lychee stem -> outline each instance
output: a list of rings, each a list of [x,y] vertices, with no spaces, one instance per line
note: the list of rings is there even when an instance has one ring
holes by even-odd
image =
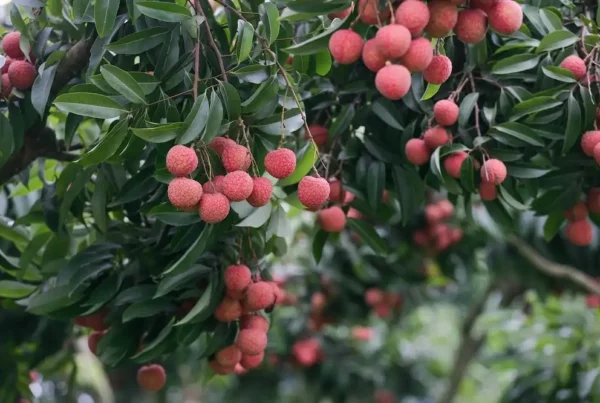
[[[387,0],[387,4],[389,8],[391,17],[390,16],[390,20],[391,24],[395,24],[395,16],[392,4],[393,3],[389,0]]]

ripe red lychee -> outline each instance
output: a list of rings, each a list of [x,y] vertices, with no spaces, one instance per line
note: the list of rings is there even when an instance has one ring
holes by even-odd
[[[405,153],[408,159],[412,164],[420,166],[425,164],[429,161],[431,154],[430,150],[422,139],[413,138],[409,140],[406,144],[405,149]]]
[[[329,41],[329,49],[333,59],[341,64],[351,64],[357,61],[360,57],[363,45],[363,40],[361,36],[355,32],[349,29],[343,29],[335,32],[331,37]]]
[[[98,344],[104,335],[105,335],[106,331],[92,331],[88,336],[88,337],[87,341],[89,350],[95,355],[96,355],[97,347]]]
[[[262,362],[264,358],[264,351],[256,355],[248,355],[244,354],[241,359],[240,363],[242,367],[248,370],[251,369],[257,368]]]
[[[272,286],[266,282],[262,281],[250,284],[246,292],[246,297],[244,301],[244,307],[247,312],[253,312],[267,308],[273,305],[275,301],[275,295]]]
[[[30,63],[26,61],[22,60],[14,60],[10,65],[8,69],[8,75],[10,79],[12,86],[20,90],[25,90],[30,88],[33,84],[35,80],[36,72],[35,67]]]
[[[378,71],[385,66],[386,58],[380,51],[375,38],[366,41],[363,47],[362,54],[362,58],[363,62],[368,69],[374,72]]]
[[[374,403],[395,403],[396,399],[395,395],[392,391],[386,390],[376,390],[375,392],[374,399]]]
[[[306,207],[311,210],[317,210],[328,198],[330,189],[328,183],[325,179],[320,177],[318,178],[310,176],[306,176],[298,183],[298,197],[300,202]]]
[[[444,212],[442,208],[435,204],[431,204],[425,207],[425,217],[427,222],[431,225],[431,224],[435,224],[442,220],[444,217]]]
[[[321,347],[318,339],[313,338],[309,339],[296,341],[292,347],[292,353],[297,362],[302,366],[309,367],[317,363],[321,359],[322,353]]]
[[[446,199],[443,199],[439,201],[438,200],[437,205],[442,212],[443,216],[444,219],[448,219],[451,218],[454,213],[454,206],[450,201]]]
[[[203,192],[206,193],[222,193],[223,191],[223,181],[225,177],[222,175],[218,175],[214,177],[212,181],[210,181],[206,182],[203,186]]]
[[[428,129],[424,132],[423,138],[425,143],[430,150],[434,150],[438,147],[442,146],[451,141],[451,137],[444,127],[440,126],[435,126]]]
[[[343,210],[338,206],[333,206],[319,211],[318,216],[318,222],[322,229],[326,232],[341,232],[344,228],[346,224],[346,216]]]
[[[600,148],[599,144],[596,145],[593,150],[593,156],[598,165],[600,165]]]
[[[487,15],[489,12],[500,0],[470,0],[469,4],[471,8],[475,8],[480,9],[486,13]]]
[[[11,93],[13,88],[9,78],[7,74],[2,74],[1,90],[1,94],[4,98],[8,98],[9,97]]]
[[[458,151],[460,152],[456,152],[445,158],[444,163],[444,168],[449,175],[454,178],[459,179],[460,177],[460,172],[463,161],[468,157],[467,153],[463,151]]]
[[[471,44],[479,42],[484,39],[487,29],[487,22],[485,13],[478,9],[464,9],[459,13],[457,22],[454,28],[454,32],[459,40],[465,43]]]
[[[579,56],[575,55],[570,55],[561,62],[559,66],[572,72],[576,80],[580,80],[587,75],[587,68],[585,63]]]
[[[264,331],[266,333],[269,329],[269,324],[266,318],[260,315],[244,315],[241,320],[240,329],[255,329]]]
[[[457,122],[459,113],[459,108],[452,100],[444,99],[446,100],[441,100],[435,103],[433,108],[434,114],[434,118],[439,125],[445,126],[449,126],[453,125]]]
[[[11,57],[7,56],[6,55],[4,64],[0,70],[1,73],[4,74],[8,73],[8,69],[13,60]]]
[[[296,158],[295,154],[292,150],[284,148],[279,148],[268,153],[264,159],[264,163],[266,171],[275,178],[282,179],[287,177],[292,174],[296,166]]]
[[[373,335],[373,329],[369,327],[356,326],[352,328],[352,338],[357,341],[368,341],[372,339]]]
[[[241,201],[247,199],[253,191],[254,182],[248,173],[244,171],[235,171],[227,173],[223,181],[223,194],[231,201]]]
[[[227,172],[231,172],[239,170],[243,171],[247,171],[250,165],[252,160],[252,156],[250,152],[246,147],[236,144],[225,148],[222,154],[222,162],[224,167]]]
[[[327,128],[323,126],[316,124],[312,124],[314,125],[309,125],[310,134],[311,134],[316,145],[319,146],[326,144],[329,138],[329,133]],[[308,131],[305,135],[305,140],[309,140],[310,138]]]
[[[452,64],[451,60],[447,57],[442,55],[437,55],[433,57],[431,62],[427,68],[423,72],[423,76],[425,80],[429,83],[434,84],[441,84],[448,80],[452,72]]]
[[[199,202],[203,193],[202,185],[198,182],[192,179],[181,177],[172,179],[168,186],[168,198],[171,204],[177,208],[184,209],[196,206]]]
[[[426,232],[426,231],[422,230],[418,230],[413,233],[413,241],[419,246],[423,247],[427,245],[429,241],[429,237]]]
[[[401,59],[402,64],[411,72],[422,72],[429,66],[433,58],[433,48],[429,40],[421,37],[414,40],[411,43],[408,50]],[[418,0],[411,0],[414,1]]]
[[[479,188],[479,194],[482,200],[487,201],[492,201],[496,199],[497,197],[497,189],[495,184],[491,183],[481,182]]]
[[[14,59],[24,59],[25,56],[20,47],[20,41],[21,33],[17,31],[13,31],[4,36],[2,40],[2,48],[5,54],[10,57]]]
[[[247,199],[247,202],[254,207],[260,207],[266,205],[270,200],[272,193],[273,186],[271,182],[266,178],[262,177],[253,178],[253,189],[250,195]]]
[[[103,331],[108,329],[108,325],[105,320],[107,313],[107,309],[102,309],[102,310],[86,316],[78,318],[75,322],[81,326],[89,327],[97,331]]]
[[[280,287],[275,281],[271,281],[267,282],[271,285],[274,294],[275,300],[274,304],[279,305],[283,304],[286,298],[286,294],[285,290]]]
[[[600,213],[600,188],[594,188],[590,189],[587,195],[587,206],[590,212],[595,213]]]
[[[207,145],[211,148],[221,157],[223,153],[224,150],[230,146],[234,146],[238,144],[233,140],[229,138],[223,137],[216,137]]]
[[[228,367],[234,366],[239,363],[242,357],[242,353],[236,345],[232,345],[218,351],[215,355],[215,359],[221,366]]]
[[[382,302],[383,302],[384,298],[384,294],[382,290],[375,288],[370,288],[365,291],[365,302],[369,305],[373,306]]]
[[[419,0],[407,0],[400,4],[396,10],[395,15],[396,24],[404,25],[409,30],[413,37],[420,35],[427,24],[428,24],[430,16],[428,7],[425,3]]]
[[[234,372],[235,366],[228,367],[220,364],[215,360],[211,361],[209,361],[209,365],[210,369],[214,371],[216,374],[221,375],[226,375],[230,374]]]
[[[330,201],[338,203],[342,201],[343,199],[343,195],[342,182],[335,178],[330,178],[329,181],[330,190],[329,199]]]
[[[226,196],[220,193],[213,194],[204,194],[200,201],[199,208],[199,212],[201,219],[207,223],[212,224],[223,221],[229,213],[230,207],[230,203]]]
[[[493,30],[504,35],[511,35],[517,32],[521,26],[523,21],[523,12],[519,4],[512,0],[504,0],[497,3],[487,12],[489,24]]]
[[[593,234],[593,230],[591,225],[588,220],[583,220],[581,221],[576,221],[568,223],[565,230],[565,233],[568,240],[575,245],[580,246],[586,246],[590,244],[592,239]]]
[[[507,174],[507,170],[505,165],[502,161],[495,159],[490,159],[485,161],[482,168],[480,172],[482,182],[491,183],[498,185],[502,183],[506,178]]]
[[[267,337],[266,333],[261,330],[257,329],[242,329],[239,333],[237,337],[236,344],[244,355],[258,355],[262,353],[265,349],[267,345]]]
[[[243,291],[250,285],[251,281],[251,271],[247,266],[242,264],[236,265],[231,265],[226,268],[224,275],[224,280],[226,288],[230,290],[239,291]]]
[[[242,316],[242,306],[240,301],[231,298],[226,296],[217,307],[215,311],[214,315],[217,320],[221,322],[229,322],[234,321],[238,319]]]
[[[425,29],[425,30],[431,37],[440,38],[448,35],[456,25],[458,18],[458,8],[453,4],[444,0],[434,0],[428,3],[428,7],[430,12],[430,17],[429,22]]]
[[[579,200],[571,209],[564,211],[564,215],[567,220],[572,221],[578,221],[585,220],[588,215],[588,211],[587,207],[585,203]]]
[[[169,172],[177,177],[181,177],[189,175],[198,167],[198,158],[196,153],[193,148],[182,145],[174,145],[168,152],[166,158],[166,167]]]
[[[397,59],[403,56],[408,51],[411,41],[411,33],[407,28],[401,25],[392,24],[383,27],[378,30],[375,37],[375,40],[377,47],[383,56],[390,59]]]
[[[379,21],[384,22],[389,18],[390,14],[388,7],[379,7],[379,0],[359,0],[358,5],[358,11],[360,20],[366,24],[374,25],[379,23]],[[379,18],[378,15],[378,10],[379,12]]]
[[[388,318],[390,316],[391,312],[391,307],[388,305],[384,303],[379,303],[373,307],[373,311],[377,317],[384,319]]]
[[[595,147],[600,141],[600,130],[595,130],[593,131],[589,131],[583,134],[581,141],[581,146],[585,154],[589,156],[593,156]]]
[[[150,364],[152,365],[143,366],[139,368],[137,375],[137,380],[138,384],[142,389],[154,392],[156,392],[162,389],[166,383],[166,374],[164,369],[161,365],[157,364]]]
[[[375,79],[375,85],[378,91],[385,97],[391,100],[398,100],[407,94],[410,89],[411,83],[411,78],[410,73],[407,68],[401,65],[394,65],[391,64],[387,65],[377,72]]]

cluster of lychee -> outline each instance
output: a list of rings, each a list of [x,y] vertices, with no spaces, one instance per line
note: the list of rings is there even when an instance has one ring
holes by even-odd
[[[359,20],[367,24],[380,26],[374,38],[363,42],[363,38],[351,29],[338,30],[330,38],[329,49],[334,60],[341,64],[352,64],[361,58],[368,69],[376,73],[375,84],[378,91],[385,97],[392,100],[398,100],[407,94],[411,86],[411,72],[422,72],[425,80],[432,84],[442,84],[451,76],[452,64],[449,58],[440,54],[434,55],[434,50],[430,40],[422,36],[424,32],[432,38],[441,38],[450,34],[453,30],[458,39],[466,43],[477,43],[485,38],[488,24],[498,33],[506,35],[514,34],[520,28],[523,18],[523,13],[519,4],[512,0],[470,0],[468,8],[459,9],[465,0],[433,0],[427,3],[417,0],[405,0],[395,9],[393,17],[388,7],[379,8],[379,0],[359,0],[358,5]],[[351,8],[342,15],[349,15]],[[389,25],[381,26],[389,20]]]
[[[35,62],[33,54],[29,54],[29,60],[27,60],[20,46],[21,33],[17,31],[13,31],[4,36],[2,40],[2,46],[5,56],[5,61],[0,70],[2,74],[2,78],[0,90],[0,94],[5,98],[9,97],[13,88],[21,90],[29,89],[34,83],[36,75]]]
[[[377,288],[370,288],[365,291],[364,299],[366,303],[372,308],[375,315],[383,319],[389,318],[394,309],[398,309],[402,306],[403,298],[401,294],[393,292],[387,292]]]
[[[575,245],[580,246],[586,246],[591,243],[593,235],[593,229],[588,217],[588,212],[597,214],[600,213],[600,188],[591,188],[587,194],[587,203],[582,201],[577,202],[572,208],[564,212],[564,217],[567,219],[568,223],[565,228],[565,235],[568,240]]]
[[[460,228],[452,227],[444,222],[452,218],[454,211],[454,207],[450,201],[443,199],[426,206],[425,211],[426,227],[416,230],[413,234],[413,241],[420,247],[438,252],[442,252],[461,241],[463,237],[463,232]]]

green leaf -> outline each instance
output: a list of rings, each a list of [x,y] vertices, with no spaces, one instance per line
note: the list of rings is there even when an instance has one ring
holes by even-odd
[[[332,65],[332,61],[331,54],[328,49],[323,49],[315,54],[315,61],[316,65],[315,70],[316,74],[323,76],[327,75],[331,69]]]
[[[518,140],[523,142],[523,143],[535,146],[541,147],[545,146],[542,140],[537,133],[528,127],[522,124],[515,122],[507,122],[499,125],[494,126],[492,131],[490,135],[495,138],[493,131],[497,131],[501,132]]]
[[[247,227],[258,228],[264,225],[269,219],[272,211],[272,207],[271,203],[267,203],[267,204],[258,208],[254,209],[254,211],[246,217],[240,223],[235,226],[239,227]]]
[[[547,52],[567,47],[573,45],[579,41],[579,37],[566,29],[561,29],[550,33],[544,36],[536,50],[536,53]]]
[[[141,13],[151,18],[161,21],[174,23],[184,21],[192,17],[190,11],[184,6],[177,4],[158,1],[139,1],[135,3]]]
[[[440,160],[440,151],[443,147],[438,147],[432,154],[432,155],[430,159],[430,169],[432,173],[443,181],[443,179]]]
[[[259,9],[260,17],[264,27],[265,31],[265,36],[267,40],[269,45],[273,44],[277,38],[279,34],[280,27],[279,16],[279,12],[277,6],[273,3],[269,2],[260,4]]]
[[[573,73],[569,70],[556,66],[542,66],[542,70],[545,75],[555,80],[567,83],[574,83],[577,81],[574,77]]]
[[[69,297],[69,290],[67,285],[50,288],[39,294],[37,294],[29,298],[27,311],[38,315],[47,314],[78,302],[83,296],[83,294],[77,294]]]
[[[108,97],[103,95],[90,93],[67,93],[58,96],[53,103],[64,112],[72,113],[78,115],[103,119],[110,119],[119,117],[121,113],[127,112],[119,103]]]
[[[301,43],[293,45],[282,50],[287,53],[294,55],[311,55],[328,48],[329,39],[334,32],[344,24],[343,20],[335,19],[327,29],[321,33]]]
[[[260,85],[252,95],[241,104],[242,108],[244,114],[253,114],[259,110],[267,103],[273,100],[277,95],[279,88],[278,80],[276,75],[273,75],[266,81],[260,84]]]
[[[125,309],[122,315],[122,319],[123,323],[130,321],[137,318],[144,318],[154,316],[158,314],[162,314],[167,311],[171,311],[175,309],[175,307],[168,299],[154,299],[135,302]]]
[[[292,185],[297,183],[311,170],[315,163],[317,159],[317,151],[314,144],[312,142],[308,142],[298,155],[296,167],[294,171],[291,175],[286,178],[279,180],[278,185],[283,187],[284,186]]]
[[[2,167],[11,156],[13,152],[15,144],[15,138],[14,140],[13,130],[9,121],[4,115],[5,114],[0,114],[0,167]]]
[[[144,91],[135,79],[127,72],[115,66],[109,65],[103,65],[100,69],[102,75],[107,82],[111,87],[130,101],[134,103],[143,104],[145,103]]]
[[[172,140],[176,138],[178,133],[183,125],[180,121],[175,123],[170,123],[158,125],[154,127],[150,128],[131,128],[132,132],[137,136],[149,142],[154,143],[161,143],[166,142]]]
[[[146,300],[152,299],[155,294],[157,290],[157,286],[154,284],[140,284],[124,290],[118,294],[114,301],[115,306],[118,306],[135,302],[135,301]]]
[[[561,12],[558,12],[559,16],[549,8],[539,10],[540,17],[542,22],[549,32],[553,32],[554,31],[563,29],[562,21],[562,17],[560,16]]]
[[[200,221],[200,217],[197,211],[187,212],[179,211],[169,203],[163,203],[152,208],[147,214],[154,217],[163,222],[169,225],[178,226],[186,226]]]
[[[104,273],[113,268],[114,262],[99,261],[92,264],[87,264],[79,268],[69,280],[69,296],[72,296],[75,292],[79,291],[86,282],[93,280],[99,277]]]
[[[386,255],[386,245],[384,241],[375,230],[372,225],[364,221],[351,218],[347,220],[348,227],[357,233],[363,241],[373,249],[373,251],[380,255]]]
[[[566,220],[562,211],[556,211],[549,214],[544,224],[543,231],[544,235],[544,239],[549,242],[553,239],[558,232],[562,224]]]
[[[167,28],[155,27],[131,34],[121,39],[106,46],[106,49],[114,53],[118,54],[135,55],[140,54],[155,47],[164,42],[167,38],[169,31]]]
[[[290,110],[286,110],[283,114],[283,127],[281,122],[282,118],[282,114],[279,113],[275,114],[268,118],[261,121],[254,126],[262,132],[267,134],[280,136],[282,132],[282,127],[285,135],[288,135],[302,127],[304,124],[300,109],[292,109]]]
[[[179,259],[171,265],[169,267],[163,274],[167,274],[174,271],[184,270],[181,267],[191,267],[204,253],[208,249],[217,241],[217,237],[224,225],[220,224],[210,224],[205,226],[201,234],[195,241]]]
[[[188,323],[192,321],[197,322],[204,320],[213,314],[214,310],[221,301],[222,298],[221,293],[221,283],[218,276],[214,270],[211,275],[209,286],[205,290],[200,298],[190,312],[176,324],[179,326]]]
[[[219,135],[219,131],[223,117],[223,106],[219,97],[216,91],[211,95],[209,112],[205,129],[201,139],[206,145],[215,137]]]
[[[476,191],[474,176],[475,171],[472,159],[469,157],[462,162],[460,172],[460,181],[463,187],[470,193],[475,193]]]
[[[551,169],[545,169],[534,167],[522,165],[512,164],[507,164],[507,169],[508,175],[514,177],[524,179],[532,179],[541,177],[552,171]]]
[[[254,64],[239,68],[231,72],[241,80],[249,82],[255,84],[259,84],[268,79],[270,75],[267,66],[258,64]]]
[[[219,82],[219,89],[220,93],[229,121],[234,121],[238,119],[241,113],[241,102],[240,97],[237,91],[234,86],[227,82]]]
[[[331,125],[329,131],[329,138],[333,139],[345,132],[349,127],[355,115],[355,110],[354,105],[351,103],[342,107],[340,112]]]
[[[521,211],[525,211],[529,210],[529,206],[528,206],[524,204],[520,201],[515,198],[504,186],[500,186],[499,189],[500,190],[499,195],[502,200],[509,206],[517,210]]]
[[[104,37],[110,33],[114,27],[120,2],[119,0],[96,0],[94,7],[94,20],[99,37]]]
[[[128,124],[127,120],[122,120],[112,127],[112,128],[100,141],[96,146],[82,156],[77,162],[84,166],[89,166],[98,164],[110,158],[118,150],[126,136],[128,131]]]
[[[51,66],[44,69],[45,70],[41,74],[37,76],[31,90],[31,101],[33,106],[40,116],[43,117],[45,113],[46,106],[55,75],[57,66]]]
[[[495,222],[501,227],[507,230],[513,231],[514,227],[514,223],[511,216],[505,208],[503,204],[498,200],[492,201],[485,201],[483,202],[489,214]]]
[[[190,111],[183,124],[182,129],[178,137],[177,142],[179,144],[186,144],[191,142],[200,136],[207,123],[209,111],[209,102],[206,94],[201,94],[195,101]]]
[[[565,154],[570,150],[580,137],[582,129],[581,124],[582,117],[581,114],[581,109],[577,101],[572,92],[571,92],[568,99],[567,106],[567,123],[563,145],[562,149],[562,153]]]
[[[441,86],[442,85],[436,84],[431,84],[429,82],[424,93],[420,100],[423,101],[431,99],[431,98],[437,94]]]
[[[470,93],[464,98],[460,105],[459,110],[459,114],[458,121],[459,127],[465,127],[468,122],[479,97],[479,93]]]
[[[31,294],[36,288],[36,286],[28,284],[15,281],[7,280],[0,280],[0,298],[16,299],[20,299],[25,297]]]
[[[249,56],[252,48],[254,36],[254,29],[252,25],[248,22],[239,19],[238,23],[238,27],[236,45],[236,52],[238,63],[245,61]]]
[[[22,272],[27,269],[29,265],[34,259],[37,255],[40,249],[46,245],[50,240],[53,234],[51,232],[47,232],[36,235],[27,245],[27,246],[20,256],[19,265],[21,268]]]
[[[312,251],[315,261],[318,265],[322,257],[322,253],[327,240],[329,236],[329,232],[326,232],[320,229],[316,233],[313,238]]]
[[[142,363],[158,358],[164,351],[168,344],[164,341],[168,341],[168,337],[172,332],[175,320],[174,317],[165,328],[163,328],[157,336],[151,343],[147,344],[145,348],[134,355],[131,359],[138,363]]]
[[[118,274],[106,278],[93,290],[90,296],[83,304],[85,306],[103,306],[109,301],[114,298],[122,284],[122,276]]]
[[[389,126],[395,129],[400,130],[404,130],[402,126],[395,116],[399,113],[394,103],[384,98],[378,98],[371,106],[371,110],[382,120]],[[352,113],[354,113],[354,109],[352,109]]]
[[[160,282],[154,298],[161,297],[178,288],[185,285],[196,282],[210,273],[211,268],[207,266],[196,264],[189,267],[180,267],[176,270],[165,275]]]
[[[510,117],[511,121],[517,120],[522,117],[531,114],[554,108],[558,106],[562,105],[562,102],[557,100],[552,97],[548,96],[539,96],[537,97],[531,98],[523,101],[515,105],[512,109]]]
[[[62,226],[67,218],[70,209],[72,204],[75,200],[81,193],[87,184],[87,183],[96,169],[95,167],[88,167],[82,172],[72,181],[70,186],[68,190],[66,191],[59,209],[59,224]]]
[[[377,211],[380,205],[385,185],[386,172],[385,171],[385,164],[380,161],[374,161],[370,163],[367,174],[367,197],[369,205],[374,211]]]
[[[494,64],[492,69],[492,73],[499,75],[510,74],[516,73],[528,70],[537,67],[539,60],[540,56],[531,54],[520,54],[505,58]]]

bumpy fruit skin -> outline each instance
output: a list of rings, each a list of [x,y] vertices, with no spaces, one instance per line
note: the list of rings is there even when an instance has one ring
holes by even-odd
[[[231,172],[239,170],[243,171],[247,171],[250,165],[252,160],[252,156],[250,152],[245,146],[237,145],[232,145],[224,149],[222,156],[222,162],[224,167],[227,172]]]
[[[587,195],[587,206],[590,212],[595,213],[600,213],[600,188],[594,188],[590,189]]]
[[[480,172],[482,182],[491,183],[496,185],[500,185],[506,178],[507,174],[507,170],[505,165],[502,161],[495,159],[490,159],[485,161],[482,168]]]
[[[223,221],[229,213],[230,207],[230,203],[226,196],[219,193],[213,194],[204,194],[199,205],[199,212],[201,219],[207,223],[212,224]]]
[[[226,296],[217,307],[215,311],[214,315],[217,320],[221,322],[229,322],[234,321],[238,319],[242,316],[242,306],[240,301],[231,298]]]
[[[93,354],[96,355],[97,347],[98,344],[102,338],[105,334],[105,331],[93,331],[88,335],[87,344],[88,342],[88,347]]]
[[[198,167],[198,158],[196,152],[191,147],[187,147],[183,145],[174,145],[168,152],[166,158],[166,167],[169,172],[175,176],[180,177],[186,176],[192,173]]]
[[[572,72],[576,80],[580,80],[587,75],[587,68],[585,63],[579,56],[575,55],[570,55],[561,62],[559,66],[568,70]]]
[[[598,165],[600,165],[600,143],[596,145],[593,150],[593,156]]]
[[[203,192],[212,194],[213,193],[222,193],[223,191],[223,181],[225,177],[222,175],[218,175],[214,177],[212,181],[210,181],[206,182],[203,186]]]
[[[137,376],[137,380],[138,384],[142,389],[154,392],[160,391],[166,383],[166,374],[164,369],[161,365],[155,364],[146,366],[142,366],[138,371]]]
[[[363,47],[362,54],[362,58],[363,62],[367,68],[373,72],[377,72],[384,67],[387,59],[380,51],[375,38],[366,41]]]
[[[343,210],[338,206],[333,206],[319,211],[318,216],[318,222],[322,229],[326,232],[341,232],[345,228],[346,222],[346,216]]]
[[[427,24],[428,24],[430,16],[428,7],[425,3],[419,0],[407,0],[400,4],[396,10],[395,15],[396,24],[404,25],[409,30],[413,37],[420,35]]]
[[[254,207],[258,207],[265,206],[270,200],[272,193],[273,186],[271,182],[266,178],[262,177],[253,178],[253,189],[250,195],[247,199],[247,202]]]
[[[316,145],[319,146],[326,144],[329,138],[329,133],[327,128],[321,125],[315,124],[309,126],[310,134],[311,134]],[[305,135],[305,139],[307,140],[311,139],[307,132]]]
[[[461,166],[464,160],[468,157],[467,153],[463,151],[458,151],[460,152],[456,152],[445,158],[444,163],[444,167],[447,173],[452,177],[458,179],[460,178],[460,174]]]
[[[13,60],[10,56],[6,56],[5,58],[5,62],[1,69],[0,70],[1,74],[5,74],[8,73],[8,69]]]
[[[504,35],[511,35],[517,32],[521,26],[523,21],[523,12],[519,4],[512,0],[505,0],[497,3],[487,12],[489,24],[493,30]]]
[[[168,198],[171,204],[177,208],[183,209],[195,207],[199,202],[203,194],[202,185],[198,182],[189,178],[179,177],[180,178],[175,178],[168,184]]]
[[[566,219],[573,222],[578,221],[585,220],[588,215],[588,211],[587,207],[585,203],[579,200],[571,209],[564,211],[564,215]]]
[[[375,37],[375,42],[380,53],[385,57],[391,59],[397,59],[403,56],[408,50],[411,43],[411,33],[407,28],[401,25],[392,24],[383,27],[378,30]]]
[[[14,60],[10,65],[8,69],[8,75],[12,84],[14,88],[21,90],[25,90],[30,88],[35,80],[36,71],[34,66],[30,63],[26,61],[22,60]]]
[[[477,43],[484,39],[487,29],[486,15],[480,9],[465,9],[459,13],[457,22],[454,28],[454,33],[460,41],[470,44]]]
[[[255,329],[263,331],[266,333],[269,329],[269,324],[266,318],[260,315],[244,315],[241,320],[240,329]]]
[[[433,59],[433,48],[429,39],[423,38],[418,38],[412,41],[408,50],[401,59],[402,64],[411,72],[422,72],[429,66]]]
[[[470,0],[469,4],[471,8],[475,8],[479,9],[483,11],[487,14],[500,0]]]
[[[328,182],[323,178],[318,178],[309,176],[305,176],[298,184],[298,198],[303,205],[309,209],[314,210],[318,209],[329,197],[330,188]]]
[[[355,32],[349,29],[343,29],[335,32],[331,37],[329,41],[329,50],[334,60],[341,64],[351,64],[357,61],[360,57],[363,45],[363,40],[361,36]]]
[[[439,125],[445,126],[449,126],[454,125],[457,121],[459,113],[459,108],[453,101],[449,100],[440,100],[434,104],[434,118]]]
[[[236,345],[232,345],[218,351],[215,355],[215,360],[222,366],[226,367],[230,367],[234,366],[239,363],[242,357],[242,353]]]
[[[593,234],[593,230],[590,222],[586,220],[571,222],[566,226],[565,233],[568,240],[575,245],[580,246],[586,246],[590,244],[592,239]]]
[[[600,130],[595,130],[593,131],[589,131],[583,134],[581,141],[581,146],[585,154],[589,156],[593,156],[595,147],[600,141]]]
[[[261,364],[264,359],[264,352],[262,352],[256,355],[243,355],[240,362],[241,366],[247,370],[257,368]]]
[[[444,0],[435,0],[428,2],[428,6],[430,13],[430,19],[428,24],[425,29],[425,30],[431,37],[440,38],[448,35],[456,25],[458,18],[458,10],[456,6]]]
[[[497,197],[497,189],[495,184],[491,183],[481,182],[479,188],[479,194],[482,200],[487,201],[492,201],[496,199]]]
[[[377,72],[375,79],[375,85],[378,91],[385,97],[391,100],[399,100],[408,93],[411,85],[411,78],[410,73],[406,67],[399,65],[387,65]]]
[[[251,282],[251,271],[246,265],[240,264],[238,265],[230,265],[225,271],[224,275],[224,279],[225,285],[228,290],[241,291],[245,290],[249,286]]]
[[[251,194],[253,190],[254,182],[248,173],[244,171],[233,171],[226,175],[223,181],[223,194],[231,201],[241,201],[247,199]]]
[[[409,140],[406,144],[405,149],[405,153],[409,162],[415,165],[420,166],[426,164],[429,160],[431,155],[431,151],[426,145],[424,140],[414,138]]]
[[[390,15],[389,9],[387,7],[379,8],[379,0],[359,0],[358,5],[358,11],[360,20],[366,24],[374,25],[381,21],[382,23],[388,19]],[[377,12],[379,9],[379,18],[378,20]]]
[[[434,84],[441,84],[448,80],[452,72],[452,64],[451,60],[447,57],[442,55],[433,56],[432,60],[428,67],[423,71],[423,76],[425,80],[429,83]]]
[[[5,54],[10,57],[14,59],[22,59],[25,57],[24,54],[20,48],[20,40],[21,34],[17,31],[13,31],[4,36],[2,40],[2,48]]]
[[[234,372],[235,366],[228,367],[220,364],[215,360],[211,361],[209,361],[209,365],[210,369],[214,371],[216,374],[221,375],[226,375],[230,374]]]
[[[275,178],[282,179],[287,177],[292,174],[296,166],[296,158],[295,154],[292,150],[284,148],[280,148],[269,152],[265,157],[264,162],[266,171]]]
[[[256,329],[244,329],[239,332],[237,337],[236,344],[244,355],[259,355],[264,352],[267,345],[267,337],[266,333],[260,330]]]
[[[253,312],[267,308],[273,305],[275,301],[275,295],[271,285],[264,281],[260,281],[255,283],[250,284],[246,292],[246,298],[244,301],[244,307],[247,312]]]
[[[8,98],[9,97],[11,93],[13,88],[9,78],[7,74],[2,74],[1,91],[1,95],[6,98]]]
[[[451,140],[451,137],[444,127],[440,126],[434,126],[424,132],[423,138],[427,147],[431,150],[435,150],[436,148],[446,144]]]
[[[216,137],[207,145],[210,147],[221,157],[222,155],[224,150],[230,146],[233,146],[238,144],[233,140],[229,138],[223,137]]]

